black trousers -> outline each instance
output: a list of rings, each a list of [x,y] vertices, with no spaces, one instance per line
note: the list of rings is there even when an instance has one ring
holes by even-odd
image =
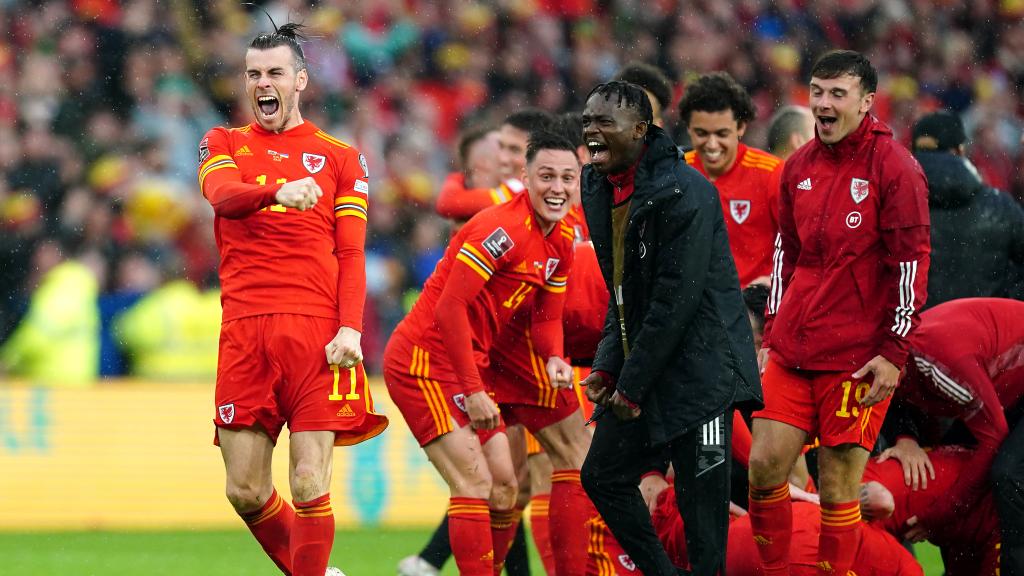
[[[586,491],[619,543],[646,576],[675,576],[682,573],[672,563],[656,535],[638,487],[641,475],[649,470],[650,463],[662,454],[653,450],[642,418],[630,421],[621,421],[611,413],[599,419],[591,446],[581,472],[581,480]],[[692,574],[698,576],[712,576],[725,573],[726,546],[728,534],[732,414],[731,410],[671,442],[669,452],[676,476],[675,487],[678,506],[685,524],[686,539]]]
[[[994,497],[1002,535],[1000,564],[1002,576],[1024,576],[1024,421],[1018,421],[1003,443],[993,462],[991,473]]]

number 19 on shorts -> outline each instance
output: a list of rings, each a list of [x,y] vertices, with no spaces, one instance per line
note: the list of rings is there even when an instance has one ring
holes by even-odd
[[[835,412],[836,416],[844,418],[854,417],[855,418],[859,417],[859,410],[858,406],[866,395],[870,388],[870,384],[865,382],[858,383],[854,390],[852,382],[848,380],[841,383],[843,390],[843,395],[840,408]],[[850,402],[851,388],[853,391],[855,405],[850,406]]]

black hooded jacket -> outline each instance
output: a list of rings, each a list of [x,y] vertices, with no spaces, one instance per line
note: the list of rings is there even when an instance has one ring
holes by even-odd
[[[932,251],[928,283],[928,308],[947,301],[969,297],[1005,297],[1021,299],[1021,274],[1024,269],[1024,210],[1009,196],[984,184],[973,165],[966,158],[947,152],[919,152],[915,154],[928,180]]]
[[[671,139],[659,128],[651,126],[646,137],[647,148],[636,170],[625,236],[622,290],[626,331],[632,348],[626,359],[620,337],[618,306],[610,299],[605,328],[592,368],[615,375],[617,389],[640,405],[652,445],[670,441],[732,407],[760,408],[762,396],[750,328],[729,246],[718,192],[705,178],[685,163]],[[583,177],[583,205],[602,272],[611,294],[613,265],[612,218],[613,188],[607,177],[586,166]]]

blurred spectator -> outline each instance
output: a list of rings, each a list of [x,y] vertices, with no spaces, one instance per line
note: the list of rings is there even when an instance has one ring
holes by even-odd
[[[913,151],[928,180],[932,247],[928,286],[928,308],[950,300],[971,297],[1004,297],[1024,298],[1024,294],[1017,293],[1015,284],[1024,268],[1024,210],[1007,195],[985,184],[972,164],[964,155],[966,137],[962,120],[950,111],[938,111],[922,117],[913,127]]]

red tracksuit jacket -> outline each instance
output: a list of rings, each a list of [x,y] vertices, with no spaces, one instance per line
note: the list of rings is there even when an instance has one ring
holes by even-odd
[[[833,146],[822,143],[817,137],[799,150],[785,164],[780,187],[779,234],[776,242],[764,340],[775,360],[790,368],[829,371],[856,370],[878,354],[900,367],[906,362],[908,334],[918,322],[918,311],[925,302],[930,246],[927,184],[921,168],[908,151],[894,140],[890,128],[867,114],[858,129]]]

